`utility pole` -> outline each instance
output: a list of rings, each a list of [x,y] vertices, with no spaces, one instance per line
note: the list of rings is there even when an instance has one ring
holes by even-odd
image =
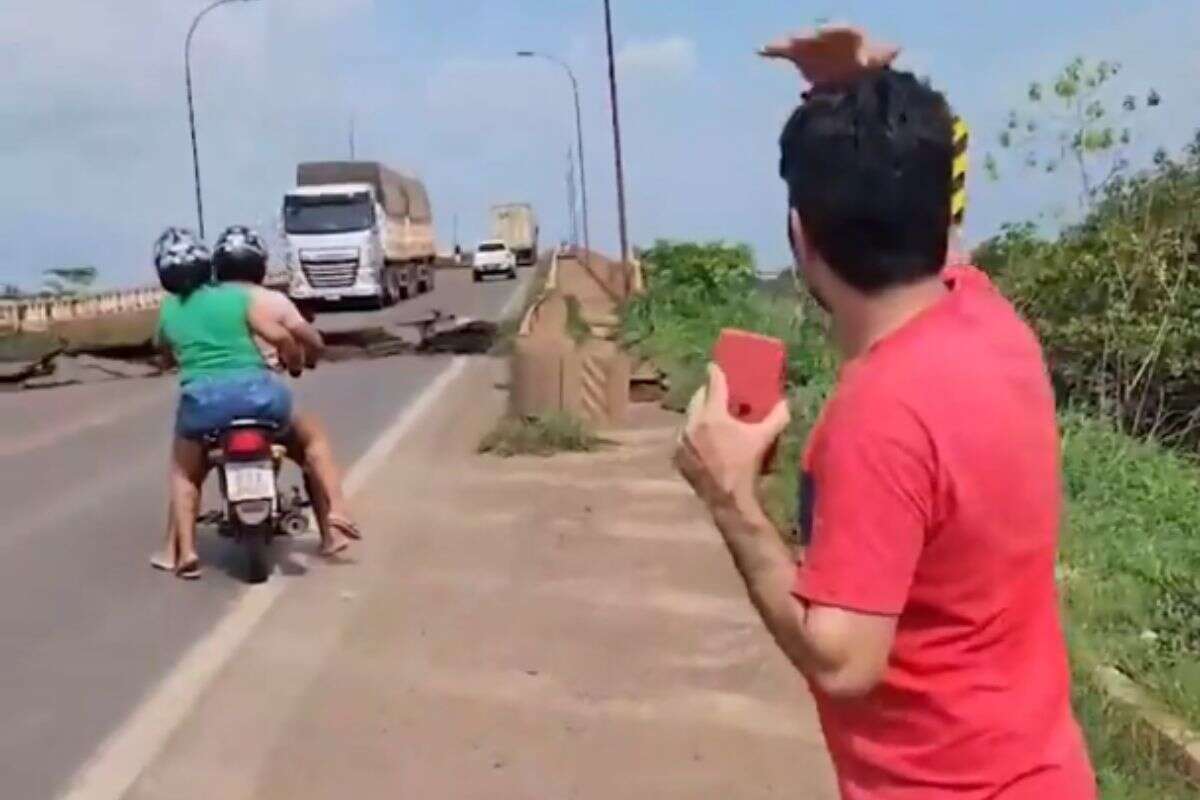
[[[356,132],[355,117],[351,113],[349,125],[349,150],[350,160],[352,161],[356,160]]]
[[[610,0],[604,0],[607,47],[614,147],[618,202],[618,215],[622,264],[627,264],[629,260],[627,217],[619,111],[619,102],[613,36],[613,30]]]

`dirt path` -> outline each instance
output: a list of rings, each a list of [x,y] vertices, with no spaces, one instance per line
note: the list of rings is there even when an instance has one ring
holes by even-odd
[[[495,388],[498,365],[482,361],[471,369],[358,502],[371,541],[360,565],[317,568],[271,612],[249,646],[220,678],[129,796],[138,800],[206,798],[557,798],[834,798],[831,774],[806,692],[757,621],[715,532],[666,462],[677,419],[655,409],[640,407],[634,429],[617,436],[621,446],[600,455],[500,462],[470,454],[502,398]]]

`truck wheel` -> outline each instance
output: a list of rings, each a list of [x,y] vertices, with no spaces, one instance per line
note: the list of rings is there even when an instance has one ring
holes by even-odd
[[[385,268],[382,277],[382,303],[383,307],[388,307],[395,304],[397,298],[396,289],[396,280],[394,272],[391,268]]]
[[[478,272],[473,272],[473,282],[477,283],[481,283],[483,279],[482,275]]]

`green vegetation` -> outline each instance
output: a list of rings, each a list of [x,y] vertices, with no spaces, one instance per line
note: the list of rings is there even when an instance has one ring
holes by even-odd
[[[481,454],[489,454],[504,458],[526,455],[546,457],[565,452],[593,452],[612,443],[596,435],[583,421],[567,413],[555,413],[526,419],[511,417],[503,418],[494,430],[484,437],[478,449]]]
[[[1124,151],[1133,141],[1133,127],[1139,114],[1160,104],[1162,99],[1154,89],[1149,90],[1143,99],[1127,93],[1118,107],[1105,102],[1112,93],[1112,83],[1121,74],[1121,64],[1110,61],[1091,62],[1077,57],[1059,71],[1048,84],[1033,82],[1028,86],[1026,107],[1012,110],[997,139],[1001,148],[1021,160],[1025,168],[1051,175],[1067,170],[1072,170],[1080,188],[1080,207],[1087,208],[1096,196],[1130,167]],[[984,171],[994,179],[1000,177],[1000,166],[995,156],[989,154],[985,162]]]
[[[1158,446],[1135,441],[1097,418],[1069,412],[1063,415],[1065,478],[1068,515],[1061,562],[1069,638],[1076,670],[1075,705],[1088,736],[1105,797],[1132,800],[1191,797],[1192,792],[1149,740],[1131,734],[1133,723],[1127,711],[1108,703],[1088,675],[1089,666],[1102,662],[1118,667],[1195,724],[1200,724],[1200,538],[1194,534],[1200,516],[1200,484],[1191,461]],[[766,485],[769,511],[786,531],[796,514],[796,475],[802,441],[834,381],[835,363],[812,305],[782,278],[756,288],[752,259],[744,247],[659,243],[646,254],[648,292],[624,309],[625,342],[655,360],[667,374],[672,390],[668,405],[680,410],[704,379],[704,367],[720,329],[739,326],[783,339],[789,348],[789,380],[795,423],[781,446],[777,472]],[[1052,247],[1012,233],[998,244],[1006,248],[1001,273],[1010,279],[1034,247]],[[1065,305],[1071,295],[1064,290],[1055,296]]]
[[[794,292],[765,297],[756,292],[757,281],[752,253],[745,246],[659,242],[643,254],[649,291],[632,301],[623,311],[622,339],[627,346],[652,359],[667,375],[669,390],[666,406],[680,411],[705,379],[705,370],[713,344],[722,329],[728,327],[750,330],[778,337],[786,343],[789,353],[789,383],[795,387],[806,386],[832,370],[831,356],[823,345],[823,332],[806,307],[797,305]]]
[[[1061,399],[1068,404],[1081,404],[1117,421],[1125,432],[1194,447],[1200,440],[1200,372],[1195,368],[1200,351],[1200,199],[1200,135],[1179,161],[1161,154],[1152,170],[1112,182],[1083,222],[1067,229],[1056,240],[1043,239],[1032,224],[1010,225],[976,252],[976,260],[993,274],[1036,329],[1046,348]]]
[[[1092,662],[1113,665],[1137,681],[1200,729],[1200,539],[1195,532],[1200,513],[1200,488],[1194,464],[1155,445],[1136,442],[1095,419],[1072,415],[1064,419],[1064,463],[1068,516],[1062,554],[1063,581],[1076,651]]]

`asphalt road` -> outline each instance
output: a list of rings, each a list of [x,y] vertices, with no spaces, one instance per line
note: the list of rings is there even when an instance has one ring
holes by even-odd
[[[162,536],[166,510],[165,469],[175,389],[170,379],[124,381],[0,396],[0,509],[0,654],[0,796],[25,800],[54,797],[103,739],[244,591],[235,574],[236,555],[226,543],[204,534],[200,548],[209,565],[201,582],[189,585],[149,569],[147,558]],[[330,428],[339,457],[348,467],[447,364],[446,358],[408,356],[370,361],[353,361],[324,366],[295,384],[299,406],[320,413]],[[469,272],[439,272],[436,292],[384,312],[322,315],[317,324],[329,330],[414,319],[435,308],[462,316],[494,320],[532,270],[523,271],[521,283],[472,284]]]

